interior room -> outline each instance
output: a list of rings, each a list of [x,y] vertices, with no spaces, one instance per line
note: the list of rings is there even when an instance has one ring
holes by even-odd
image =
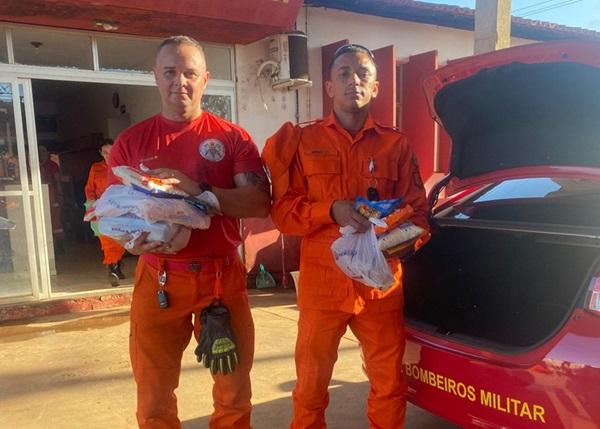
[[[79,82],[43,80],[32,80],[38,149],[42,146],[48,150],[51,159],[60,166],[60,187],[63,195],[59,210],[45,210],[47,238],[52,292],[53,296],[109,288],[107,269],[102,263],[102,253],[99,241],[92,231],[89,223],[83,221],[85,196],[84,189],[91,165],[102,159],[98,150],[104,139],[115,139],[122,130],[132,124],[156,113],[160,108],[160,100],[155,88],[147,86],[135,86]],[[120,282],[121,287],[132,286],[136,258],[126,253],[121,267],[126,278]],[[62,228],[63,234],[55,233]],[[60,221],[51,218],[59,216]]]

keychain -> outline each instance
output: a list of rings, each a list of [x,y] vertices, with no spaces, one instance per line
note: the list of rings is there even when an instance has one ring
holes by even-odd
[[[160,309],[165,309],[169,307],[169,305],[166,291],[164,289],[167,279],[167,275],[165,270],[161,270],[158,275],[158,283],[159,289],[157,293],[157,297],[158,305]]]

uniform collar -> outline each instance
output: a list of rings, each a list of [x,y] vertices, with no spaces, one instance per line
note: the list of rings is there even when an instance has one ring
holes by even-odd
[[[369,113],[362,128],[355,135],[363,135],[366,131],[371,129],[375,130],[378,134],[383,134],[384,132],[383,128],[375,121],[370,113]],[[330,114],[323,119],[322,124],[329,127],[335,127],[341,130],[345,130],[345,128],[340,124],[332,110]]]

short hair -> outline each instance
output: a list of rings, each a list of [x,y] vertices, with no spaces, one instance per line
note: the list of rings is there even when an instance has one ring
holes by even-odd
[[[336,59],[342,55],[349,53],[363,53],[367,54],[370,60],[374,66],[377,71],[377,64],[374,55],[371,50],[362,45],[356,44],[351,43],[340,46],[335,52],[331,61],[328,66],[328,75],[330,79],[333,68]]]
[[[201,53],[204,58],[205,56],[204,49],[200,43],[195,39],[191,37],[183,35],[178,35],[176,36],[171,36],[163,40],[160,44],[157,50],[157,55],[161,51],[163,47],[171,45],[179,46],[182,45],[189,45],[195,47]]]
[[[98,150],[101,150],[103,146],[110,145],[112,146],[114,142],[113,143],[113,139],[109,138],[104,138],[100,143],[98,146]]]

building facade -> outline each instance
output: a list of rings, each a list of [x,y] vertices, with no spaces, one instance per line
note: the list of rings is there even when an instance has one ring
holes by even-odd
[[[459,8],[436,9],[433,5],[414,10],[413,2],[380,0],[347,2],[284,0],[256,0],[252,2],[197,0],[183,0],[176,2],[152,2],[137,0],[10,0],[0,4],[0,305],[115,293],[106,284],[97,245],[83,220],[83,187],[90,164],[98,159],[97,146],[105,138],[114,138],[124,128],[159,111],[160,105],[151,70],[158,42],[170,34],[189,34],[204,43],[211,77],[205,96],[205,108],[238,123],[249,131],[261,149],[266,138],[287,121],[300,123],[326,115],[331,107],[323,93],[324,70],[335,47],[349,40],[375,49],[382,88],[375,111],[379,120],[403,129],[412,140],[426,178],[433,182],[445,169],[450,142],[431,119],[420,89],[421,75],[450,60],[473,54],[472,13]],[[251,273],[260,262],[273,271],[289,271],[296,268],[298,240],[275,232],[269,221],[244,221],[246,266]],[[292,90],[277,87],[274,63],[272,35],[301,30],[306,36],[308,76],[312,85]],[[514,45],[552,38],[598,36],[594,33],[524,22]],[[44,176],[43,146],[60,165],[60,186],[65,196],[58,210],[54,210],[50,184]],[[136,261],[128,257],[129,275]]]

